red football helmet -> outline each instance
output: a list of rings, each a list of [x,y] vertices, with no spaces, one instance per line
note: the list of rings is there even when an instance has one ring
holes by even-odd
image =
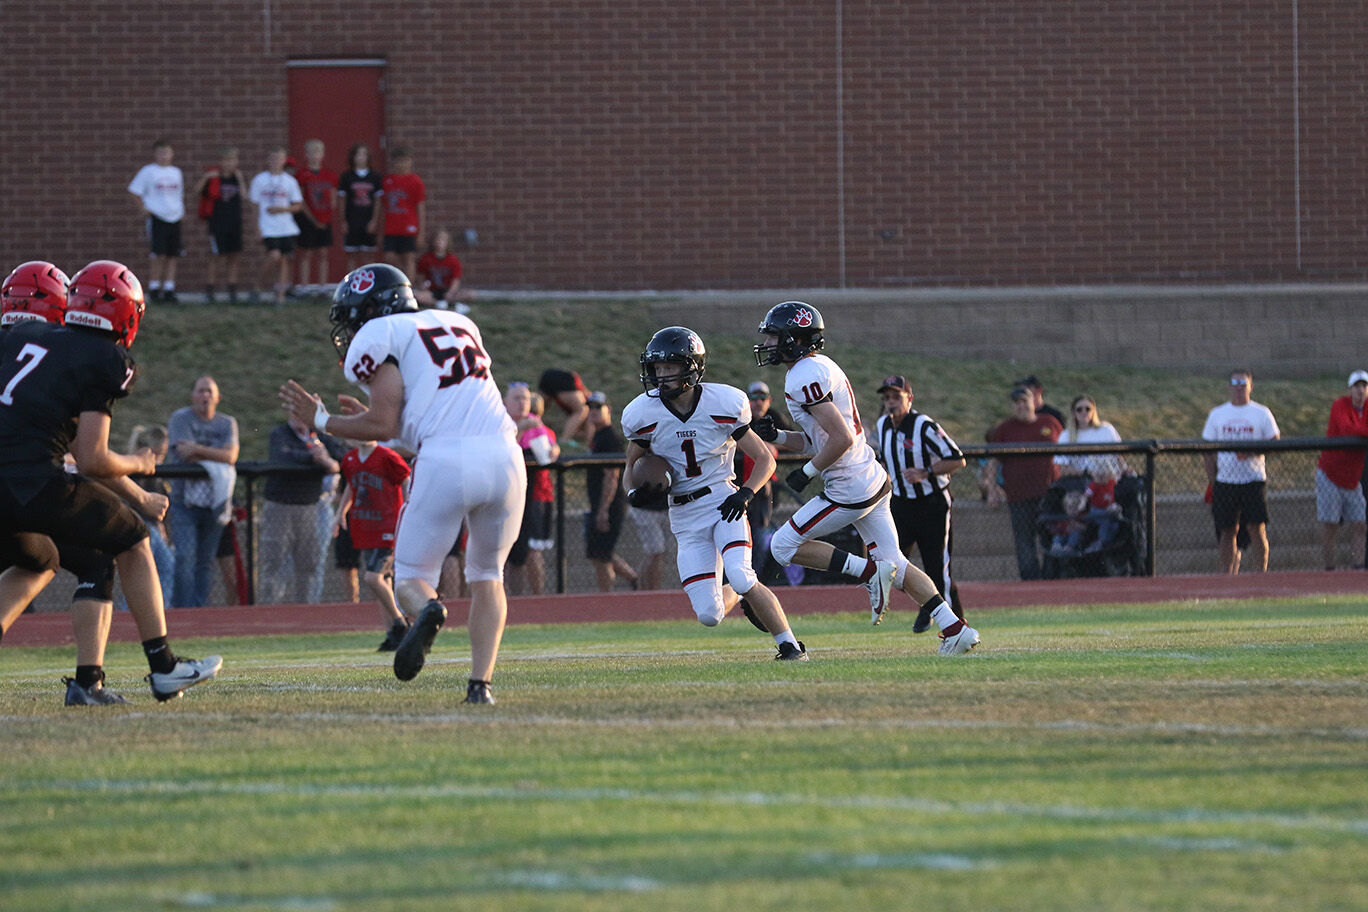
[[[44,261],[28,261],[15,268],[0,288],[0,325],[9,325],[24,321],[44,321],[61,325],[67,304],[69,279],[64,273],[52,263]]]
[[[69,326],[84,326],[113,332],[124,347],[131,347],[145,308],[144,294],[140,281],[126,266],[111,260],[97,260],[87,265],[72,277],[68,294],[65,324]]]

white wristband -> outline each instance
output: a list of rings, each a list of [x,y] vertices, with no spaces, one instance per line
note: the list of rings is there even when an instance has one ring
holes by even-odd
[[[331,416],[323,404],[321,400],[317,400],[314,421],[314,427],[321,433],[326,433],[326,426],[328,421]]]
[[[814,465],[812,461],[809,461],[802,466],[802,472],[810,478],[815,478],[820,474],[820,470]]]

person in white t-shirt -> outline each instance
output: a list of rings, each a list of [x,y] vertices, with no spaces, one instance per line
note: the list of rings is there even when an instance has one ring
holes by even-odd
[[[1221,569],[1227,573],[1237,573],[1241,562],[1236,543],[1237,531],[1242,525],[1249,535],[1251,559],[1257,571],[1267,570],[1268,554],[1265,456],[1261,453],[1244,451],[1221,451],[1204,453],[1206,473],[1212,488],[1212,510],[1220,544]],[[1247,369],[1237,369],[1229,376],[1230,401],[1210,410],[1202,435],[1205,441],[1263,441],[1280,439],[1280,431],[1270,409],[1251,400],[1252,375]]]
[[[176,259],[183,254],[180,232],[184,211],[184,182],[182,170],[173,164],[174,150],[169,140],[160,137],[153,144],[154,162],[143,166],[137,173],[127,189],[136,199],[146,222],[145,228],[149,244],[151,263],[148,282],[149,300],[175,304]]]
[[[262,281],[273,288],[276,306],[283,306],[290,279],[291,259],[300,230],[293,214],[303,209],[303,195],[296,179],[284,171],[287,153],[283,146],[268,151],[267,170],[259,173],[251,180],[248,199],[257,206],[259,231],[268,256],[263,266]]]
[[[1061,433],[1057,442],[1061,445],[1089,443],[1119,443],[1122,438],[1111,423],[1101,420],[1095,400],[1091,396],[1082,395],[1075,398],[1071,405],[1068,425]],[[1117,479],[1129,469],[1119,454],[1056,455],[1054,462],[1062,475],[1086,474],[1095,477],[1106,476]]]
[[[337,288],[331,310],[332,334],[347,379],[361,387],[369,397],[368,407],[352,397],[338,396],[343,415],[330,416],[321,399],[290,379],[281,389],[280,396],[292,417],[325,433],[356,440],[392,440],[417,455],[409,497],[395,533],[395,595],[406,614],[418,616],[395,651],[394,675],[405,682],[417,676],[447,614],[436,591],[444,561],[464,526],[469,533],[464,574],[472,592],[469,617],[472,665],[465,703],[494,704],[490,683],[507,615],[503,568],[520,529],[527,479],[523,456],[478,327],[468,317],[449,311],[419,310],[408,276],[392,265],[376,263],[352,271]]]

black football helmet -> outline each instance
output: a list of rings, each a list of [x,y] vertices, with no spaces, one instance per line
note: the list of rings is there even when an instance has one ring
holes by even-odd
[[[410,280],[401,270],[389,264],[375,263],[360,267],[350,273],[340,282],[335,291],[329,315],[332,326],[331,338],[340,358],[344,358],[354,334],[369,320],[398,313],[415,312],[419,309]]]
[[[763,342],[754,346],[757,365],[791,364],[810,353],[821,350],[824,345],[824,324],[820,311],[808,304],[797,301],[788,301],[772,307],[756,330],[763,335],[774,337],[773,341]]]
[[[641,366],[640,379],[648,396],[672,400],[698,385],[701,381],[706,368],[706,351],[701,336],[686,327],[672,326],[656,332],[641,355],[639,361]],[[682,372],[663,376],[657,374],[654,365],[671,364],[679,366]],[[663,380],[683,380],[679,387],[666,391],[659,387]]]

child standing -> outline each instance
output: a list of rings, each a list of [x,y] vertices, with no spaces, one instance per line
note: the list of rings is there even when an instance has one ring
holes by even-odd
[[[405,146],[395,148],[392,171],[383,178],[373,223],[378,226],[383,221],[383,246],[386,262],[399,268],[413,281],[417,279],[416,264],[418,247],[424,244],[424,227],[426,207],[425,183],[412,169],[412,154]]]
[[[267,254],[262,273],[262,283],[273,287],[276,306],[283,306],[289,282],[290,258],[294,250],[299,228],[292,216],[303,208],[303,198],[297,180],[285,171],[286,151],[282,146],[269,151],[267,158],[267,170],[256,174],[250,185],[249,198],[258,208],[258,226]]]
[[[141,167],[127,189],[138,199],[140,209],[146,218],[146,228],[150,249],[151,264],[148,286],[149,300],[177,304],[175,292],[176,261],[182,253],[180,232],[184,211],[184,182],[182,170],[173,164],[174,150],[169,140],[160,138],[153,143],[154,162]]]
[[[235,304],[240,259],[243,243],[242,208],[243,189],[246,183],[239,166],[239,153],[235,147],[221,148],[218,165],[207,169],[197,185],[195,192],[200,201],[199,215],[207,222],[211,252],[206,290],[206,303],[213,303],[221,262],[227,287],[228,303]]]
[[[395,530],[404,500],[403,485],[412,473],[407,463],[393,450],[366,440],[350,451],[341,460],[340,469],[348,487],[338,514],[339,520],[344,514],[353,543],[360,553],[364,581],[379,603],[387,634],[377,651],[393,652],[402,640],[411,624],[397,606],[391,582]]]
[[[377,248],[375,214],[376,197],[380,190],[382,175],[371,170],[369,149],[363,142],[352,145],[348,155],[348,169],[339,177],[337,194],[343,200],[343,216],[346,231],[343,242],[349,272],[372,260],[371,253]]]
[[[299,258],[298,283],[302,292],[331,290],[328,283],[328,252],[333,244],[332,223],[338,200],[338,175],[323,165],[325,146],[321,140],[311,139],[304,144],[305,166],[297,170],[295,176],[303,195],[304,206],[294,217],[301,231],[298,238]],[[310,284],[315,276],[318,283]]]

